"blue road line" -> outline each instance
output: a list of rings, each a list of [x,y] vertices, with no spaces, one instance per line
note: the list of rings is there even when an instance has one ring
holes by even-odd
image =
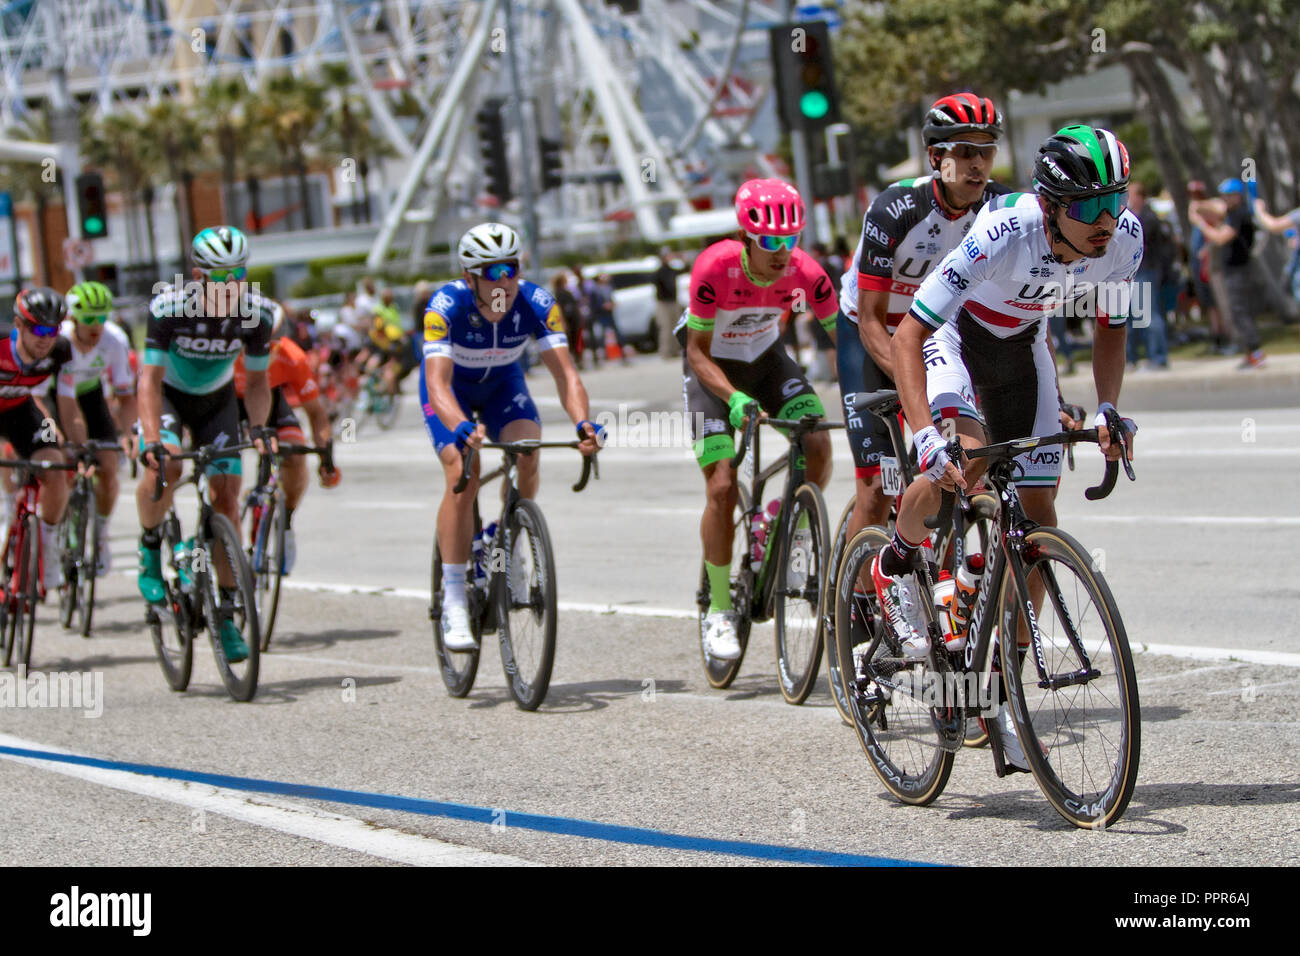
[[[0,745],[0,754],[120,771],[147,776],[198,783],[241,791],[284,795],[313,800],[442,817],[492,825],[504,823],[510,827],[636,845],[746,857],[754,859],[831,866],[930,866],[923,862],[768,844],[703,838],[643,828],[610,824],[573,818],[516,812],[403,796],[208,773],[144,764],[114,761],[73,754],[62,754]]]

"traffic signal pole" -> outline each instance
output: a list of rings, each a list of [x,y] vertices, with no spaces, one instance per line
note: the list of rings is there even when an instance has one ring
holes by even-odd
[[[515,123],[520,145],[520,194],[522,202],[522,222],[524,229],[524,242],[531,260],[530,267],[539,276],[543,265],[540,250],[539,226],[532,181],[532,171],[534,167],[532,142],[527,134],[524,112],[524,101],[519,72],[513,0],[504,0],[507,43],[507,52],[514,104]]]

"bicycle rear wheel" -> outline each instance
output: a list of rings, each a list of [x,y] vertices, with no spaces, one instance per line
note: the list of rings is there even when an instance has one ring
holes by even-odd
[[[820,618],[826,650],[828,681],[832,700],[844,723],[850,726],[854,723],[848,698],[843,686],[835,625],[835,615],[836,609],[835,594],[839,571],[848,542],[848,524],[856,503],[851,497],[839,520],[831,548],[824,580],[825,593],[822,601]]]
[[[163,580],[166,591],[164,608],[148,607],[146,618],[160,666],[170,688],[178,692],[186,690],[191,676],[194,630],[189,597],[182,592],[175,562],[175,549],[181,540],[179,526],[173,513],[162,524],[162,557],[169,569]]]
[[[58,537],[62,559],[63,583],[59,588],[59,615],[61,627],[71,629],[77,616],[80,593],[80,584],[87,521],[85,496],[74,486],[58,530]]]
[[[36,608],[39,597],[39,520],[35,514],[28,514],[25,520],[19,556],[19,568],[17,594],[18,611],[15,617],[16,652],[16,664],[29,669],[34,636]]]
[[[260,665],[260,628],[256,603],[256,592],[251,570],[237,530],[223,514],[211,514],[205,542],[209,567],[202,575],[206,622],[218,668],[227,691],[234,700],[249,702],[256,694]],[[247,656],[244,661],[233,663],[227,659],[220,636],[221,622],[227,619],[233,622],[247,648]],[[235,584],[233,593],[224,599],[218,584],[218,563],[224,561]]]
[[[277,491],[270,505],[261,509],[255,540],[253,567],[255,572],[258,617],[261,628],[261,651],[268,650],[276,620],[283,573],[284,544],[287,520],[287,506],[281,492]]]
[[[429,612],[432,623],[435,648],[439,662],[442,678],[451,696],[459,698],[467,695],[473,686],[479,662],[482,636],[481,616],[470,612],[470,629],[478,645],[468,652],[450,651],[444,646],[442,630],[442,609],[444,604],[443,583],[443,565],[438,544],[435,537],[431,579],[431,601]],[[467,590],[473,587],[472,582],[467,582]]]
[[[829,529],[825,503],[819,487],[811,481],[800,486],[793,496],[789,514],[782,517],[783,531],[775,571],[777,575],[773,611],[778,679],[782,695],[789,704],[801,705],[812,689],[820,668],[822,647],[821,608],[824,592],[823,582],[827,572]]]
[[[742,485],[738,490],[734,527],[730,581],[732,606],[736,613],[736,632],[742,655],[732,662],[711,657],[705,644],[706,620],[711,602],[711,588],[705,565],[701,562],[701,585],[697,593],[698,617],[698,631],[702,658],[708,683],[716,689],[725,689],[735,680],[743,660],[752,623],[751,615],[753,576],[745,566],[749,559],[745,522],[750,503],[748,491]]]
[[[3,600],[0,600],[0,667],[9,667],[16,642],[15,613],[15,598],[14,539],[6,529],[3,555],[0,559],[0,585],[3,589]]]
[[[952,770],[954,754],[942,746],[930,705],[924,699],[928,673],[925,662],[905,662],[899,643],[887,623],[872,586],[863,587],[859,581],[870,581],[870,564],[876,553],[889,541],[888,534],[881,528],[871,525],[855,535],[848,544],[835,590],[837,651],[857,735],[871,765],[887,789],[900,801],[914,805],[928,805],[942,793]]]
[[[504,673],[512,694],[521,710],[536,710],[546,695],[554,662],[557,622],[557,589],[554,554],[548,530],[540,508],[531,500],[521,499],[507,518],[504,540],[505,573],[494,573],[491,579],[499,600],[499,636]]]
[[[1092,558],[1074,538],[1059,529],[1043,527],[1026,534],[1024,552],[1027,581],[1044,585],[1046,597],[1036,615],[1041,640],[1035,641],[1021,663],[1014,639],[1002,639],[1001,664],[1021,747],[1046,798],[1064,818],[1079,828],[1105,828],[1121,818],[1136,785],[1140,750],[1140,715],[1136,675],[1122,619],[1103,576],[1093,569]],[[1004,608],[1022,607],[1010,575],[1003,589]],[[1003,619],[1018,618],[1016,629],[1021,636],[1030,634],[1023,611],[1008,610]],[[1040,678],[1035,661],[1040,652],[1048,686]]]

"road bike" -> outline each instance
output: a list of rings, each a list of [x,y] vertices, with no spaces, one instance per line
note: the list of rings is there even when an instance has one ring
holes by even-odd
[[[65,629],[72,629],[75,620],[77,631],[84,637],[89,637],[92,627],[100,545],[95,489],[97,453],[101,451],[121,451],[121,446],[116,442],[90,440],[74,451],[74,461],[81,466],[75,478],[58,532],[62,561],[63,582],[59,589],[60,622]]]
[[[357,403],[361,409],[358,418],[358,427],[368,419],[373,419],[381,430],[389,430],[395,425],[400,409],[400,396],[390,393],[387,389],[383,374],[383,365],[376,369],[366,373]]]
[[[0,563],[0,666],[9,666],[11,662],[25,669],[29,667],[34,635],[36,607],[46,597],[43,581],[44,559],[39,522],[40,484],[36,476],[38,472],[75,470],[75,465],[60,462],[0,459],[0,467],[17,469],[18,484]]]
[[[452,697],[465,697],[472,689],[480,657],[482,636],[497,632],[503,668],[509,690],[521,710],[536,710],[547,694],[556,649],[557,599],[556,569],[551,539],[542,511],[535,501],[520,497],[517,487],[517,457],[545,448],[579,448],[579,442],[543,442],[535,439],[501,443],[484,442],[482,448],[503,451],[503,464],[480,480],[480,488],[500,477],[505,483],[504,501],[493,535],[485,538],[477,499],[473,508],[475,540],[482,542],[482,565],[475,559],[465,581],[470,625],[477,646],[467,651],[452,651],[445,647],[442,630],[443,588],[443,562],[435,534],[432,563],[430,617],[443,681]],[[582,474],[572,491],[582,492],[591,476],[600,477],[594,456],[584,456]],[[459,495],[468,484],[475,452],[471,447],[463,456],[462,475],[453,490]]]
[[[868,528],[879,548],[889,543],[898,501],[915,478],[915,465],[904,438],[899,418],[901,406],[896,389],[882,389],[857,395],[854,401],[855,411],[860,415],[870,414],[881,420],[888,430],[894,455],[880,458],[882,492],[893,500],[887,525]],[[976,492],[961,499],[962,513],[952,524],[947,535],[933,545],[933,552],[940,556],[940,566],[952,575],[969,554],[986,552],[990,541],[990,523],[997,510],[997,500],[987,492]],[[852,725],[853,718],[841,678],[842,665],[836,648],[834,590],[849,540],[848,529],[856,501],[851,498],[843,512],[831,545],[827,588],[821,621],[826,649],[828,681],[833,701],[845,724]],[[979,724],[973,722],[967,741],[969,746],[981,746],[988,740]]]
[[[706,620],[711,604],[711,586],[703,560],[697,597],[700,645],[706,676],[712,688],[728,688],[739,672],[753,624],[773,620],[779,685],[786,702],[802,705],[813,687],[820,666],[822,634],[819,622],[827,566],[828,516],[820,486],[806,479],[804,439],[810,433],[845,427],[812,414],[796,419],[757,418],[757,405],[751,403],[738,453],[732,460],[732,468],[738,468],[752,445],[754,473],[748,489],[738,480],[732,547],[731,594],[741,655],[733,661],[711,657],[706,641]],[[786,431],[789,442],[788,453],[765,468],[760,467],[760,443],[756,423]],[[766,483],[784,471],[786,475],[778,512],[768,520],[759,514],[771,515],[761,502]]]
[[[314,446],[292,445],[280,443],[276,455],[260,456],[257,485],[246,494],[240,512],[241,526],[247,519],[249,536],[247,555],[254,578],[258,619],[261,629],[260,650],[268,651],[277,615],[282,578],[284,574],[285,538],[288,525],[288,510],[284,491],[279,483],[279,461],[288,455],[307,454],[321,454],[322,450]]]
[[[253,446],[251,442],[228,445],[207,445],[188,453],[159,452],[159,467],[153,500],[160,500],[164,485],[165,464],[168,459],[193,462],[191,474],[174,484],[175,491],[188,484],[194,484],[199,502],[194,537],[184,537],[174,502],[161,525],[165,596],[160,605],[148,605],[146,618],[159,662],[171,690],[185,691],[191,676],[194,639],[203,629],[207,629],[221,679],[232,699],[249,702],[256,694],[259,672],[260,632],[253,575],[236,526],[224,515],[216,512],[209,500],[208,466],[221,459],[232,457]],[[228,662],[220,637],[221,621],[233,620],[249,652],[243,662]],[[219,584],[218,562],[223,563],[235,586],[225,594]]]
[[[950,458],[981,457],[990,460],[986,478],[1000,505],[993,522],[992,564],[986,567],[968,613],[963,651],[948,651],[933,601],[934,571],[918,556],[913,569],[929,652],[923,660],[907,659],[872,590],[857,586],[881,544],[868,528],[849,543],[836,589],[837,638],[845,668],[850,707],[861,746],[884,786],[901,802],[925,806],[942,794],[970,719],[984,719],[997,776],[1008,773],[997,717],[1002,706],[1009,707],[1019,743],[1042,792],[1061,816],[1080,828],[1107,828],[1121,817],[1135,788],[1140,754],[1140,708],[1132,656],[1118,607],[1091,555],[1077,540],[1059,528],[1040,526],[1026,517],[1014,483],[1019,467],[1013,459],[1025,451],[1099,440],[1096,428],[964,449],[955,438],[949,445]],[[945,491],[938,515],[926,519],[927,526],[939,530],[958,515],[958,495]],[[1109,411],[1106,422],[1121,450],[1126,475],[1134,478],[1123,424]],[[1113,491],[1119,464],[1108,460],[1102,484],[1084,493],[1092,501]],[[1044,594],[1039,609],[1034,608],[1032,587]]]

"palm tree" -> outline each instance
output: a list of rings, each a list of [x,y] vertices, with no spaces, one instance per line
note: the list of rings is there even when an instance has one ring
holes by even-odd
[[[309,198],[307,181],[308,145],[313,141],[325,111],[325,89],[320,84],[286,75],[271,79],[258,97],[254,108],[259,125],[268,132],[279,156],[281,171],[286,183],[296,177],[298,185],[301,228],[310,228],[314,226]]]
[[[324,69],[325,87],[334,92],[337,104],[326,116],[324,135],[325,151],[329,156],[354,161],[357,177],[352,180],[353,222],[358,223],[363,213],[366,222],[370,220],[370,195],[368,187],[368,178],[371,160],[382,157],[396,155],[396,151],[388,140],[374,135],[370,110],[364,99],[355,90],[351,70],[344,64],[327,64]],[[362,187],[362,200],[358,204],[355,186],[359,180]]]
[[[3,179],[8,182],[18,199],[31,199],[36,205],[36,253],[44,283],[49,284],[52,276],[48,234],[45,223],[46,211],[51,200],[62,200],[63,196],[60,173],[56,166],[53,171],[46,164],[14,163],[7,168]],[[29,113],[21,126],[9,132],[14,138],[31,142],[53,142],[47,113]]]
[[[195,169],[201,166],[205,152],[200,125],[192,109],[175,98],[168,97],[147,109],[143,130],[152,166],[165,174],[166,180],[176,184],[175,205],[180,257],[183,261],[191,237],[195,230],[191,183]]]
[[[123,111],[111,113],[83,123],[82,155],[88,163],[112,172],[111,181],[124,200],[129,241],[131,265],[147,262],[151,273],[156,271],[157,257],[152,205],[151,161],[147,144],[147,132],[143,118],[131,112]],[[147,240],[147,248],[143,257],[136,241],[142,210]]]
[[[234,189],[239,177],[241,164],[247,169],[247,163],[241,161],[252,126],[249,116],[248,89],[240,78],[215,79],[200,91],[197,103],[203,115],[210,118],[205,143],[209,155],[220,156],[223,206],[228,217],[233,214]]]

